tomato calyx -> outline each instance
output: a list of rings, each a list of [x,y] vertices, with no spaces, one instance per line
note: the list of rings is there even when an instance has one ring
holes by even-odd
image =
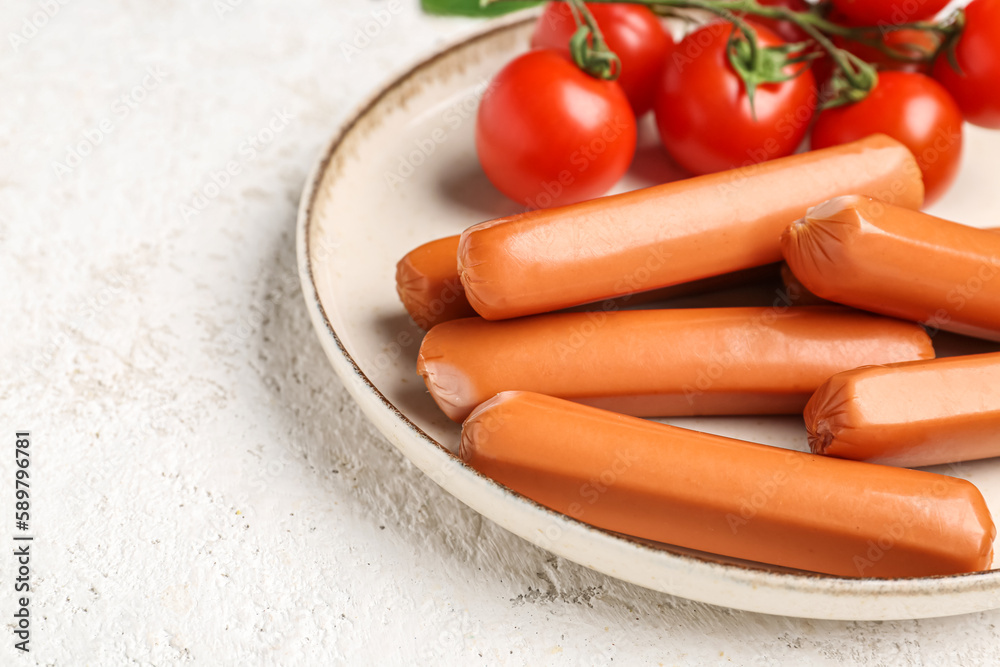
[[[761,85],[788,81],[799,75],[804,67],[797,68],[794,72],[787,72],[789,66],[806,63],[820,54],[808,52],[809,42],[786,44],[782,46],[760,47],[756,32],[741,20],[737,19],[727,45],[727,53],[729,62],[744,84],[750,104],[752,115],[756,121],[756,113],[754,101],[757,87]]]
[[[577,27],[569,42],[569,48],[572,59],[579,68],[588,74],[599,79],[613,81],[618,79],[621,73],[622,67],[620,58],[609,48],[595,19],[582,0],[565,0]],[[479,0],[480,7],[484,8],[502,0]]]
[[[569,41],[570,54],[577,66],[595,78],[607,80],[616,80],[621,72],[621,62],[618,56],[610,50],[593,16],[581,0],[567,0],[567,4],[578,27]]]
[[[830,109],[859,102],[867,97],[878,84],[878,74],[875,68],[854,54],[847,51],[841,50],[839,56],[844,62],[838,63],[839,67],[830,80],[827,98],[821,105],[821,109]]]

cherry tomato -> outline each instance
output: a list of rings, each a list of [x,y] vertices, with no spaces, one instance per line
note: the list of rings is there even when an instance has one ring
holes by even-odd
[[[955,98],[965,117],[971,123],[989,128],[1000,129],[1000,0],[974,0],[966,7],[966,27],[957,45],[956,56],[964,76],[955,71],[943,54],[934,65],[933,75]]]
[[[948,4],[949,0],[832,0],[833,7],[856,25],[876,26],[882,24],[890,24],[895,25],[928,19],[937,14]]]
[[[810,39],[809,35],[792,22],[764,18],[757,16],[750,19],[757,24],[769,29],[786,42],[795,43],[806,41]],[[804,0],[758,0],[758,4],[767,7],[777,7],[789,9],[796,12],[803,12],[811,10],[811,5]]]
[[[618,81],[630,102],[637,117],[651,109],[661,71],[674,44],[673,40],[654,13],[646,6],[621,3],[606,4],[596,3],[587,5],[598,25],[610,50],[618,55],[622,68]],[[532,47],[557,49],[569,54],[569,42],[577,27],[566,2],[552,2],[547,5],[536,25],[531,41]]]
[[[945,89],[933,79],[922,74],[906,72],[881,72],[877,86],[865,99],[857,103],[826,110],[820,113],[813,130],[812,147],[818,149],[850,142],[874,133],[883,133],[905,144],[915,156],[923,174],[927,203],[931,203],[947,191],[957,175],[962,149],[962,115],[957,105]]]
[[[476,147],[480,162],[489,180],[503,193],[519,203],[534,208],[568,204],[602,195],[616,183],[629,167],[636,147],[636,120],[625,95],[617,82],[597,79],[580,70],[567,56],[555,50],[540,49],[531,51],[513,60],[495,77],[480,103],[476,127]]]
[[[665,68],[654,108],[662,142],[676,162],[692,173],[703,174],[760,162],[792,154],[804,138],[817,105],[813,74],[800,66],[788,67],[786,73],[802,72],[786,82],[758,86],[754,99],[755,119],[745,85],[730,63],[727,54],[727,45],[732,29],[731,23],[718,22],[706,26],[688,35],[675,49],[669,65]],[[755,26],[761,46],[779,46],[784,43],[771,30]]]

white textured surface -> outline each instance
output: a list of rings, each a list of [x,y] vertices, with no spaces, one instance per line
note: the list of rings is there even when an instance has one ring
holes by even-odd
[[[0,552],[0,612],[9,626],[14,602],[10,541],[13,430],[28,427],[34,432],[34,630],[31,655],[16,655],[9,628],[0,640],[0,664],[606,664],[968,664],[1000,663],[999,612],[938,620],[889,623],[815,622],[734,612],[654,594],[558,560],[485,522],[415,470],[367,424],[332,373],[309,324],[296,277],[293,233],[296,204],[307,172],[337,122],[387,75],[473,25],[472,21],[422,18],[411,1],[347,63],[341,44],[385,2],[228,0],[233,9],[220,16],[221,2],[66,1],[36,34],[14,48],[8,33],[20,33],[45,2],[7,0],[0,8],[0,81],[5,82],[0,118],[0,438]],[[54,165],[107,118],[112,130],[70,173],[57,173]],[[262,131],[278,111],[294,115],[276,136],[251,151],[245,139]],[[240,172],[207,203],[194,199],[231,160]],[[149,72],[158,72],[161,83],[149,78],[134,109],[120,104]],[[182,207],[206,204],[195,216]]]

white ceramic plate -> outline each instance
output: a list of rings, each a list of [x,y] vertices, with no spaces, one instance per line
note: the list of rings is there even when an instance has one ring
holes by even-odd
[[[454,496],[508,530],[564,558],[645,587],[709,603],[767,613],[829,619],[900,619],[950,615],[1000,607],[1000,572],[904,580],[850,579],[796,572],[637,541],[589,527],[533,503],[465,466],[456,456],[460,428],[440,414],[414,370],[422,332],[410,322],[394,291],[394,265],[407,251],[426,241],[458,233],[472,223],[515,212],[516,207],[492,188],[478,166],[472,141],[477,100],[490,77],[527,45],[532,19],[524,14],[487,24],[481,32],[430,57],[387,85],[342,126],[316,168],[303,194],[298,223],[298,260],[304,294],[316,331],[337,373],[373,423],[410,460]],[[967,158],[958,187],[932,212],[971,224],[986,226],[1000,220],[1000,201],[994,188],[1000,134],[969,128]],[[688,427],[789,448],[804,448],[805,430],[798,418],[704,418],[669,420]],[[680,177],[656,144],[655,132],[647,118],[636,163],[618,190],[632,189]],[[983,491],[995,516],[1000,517],[1000,461],[968,463],[944,471],[972,480]],[[763,295],[730,295],[731,302]]]

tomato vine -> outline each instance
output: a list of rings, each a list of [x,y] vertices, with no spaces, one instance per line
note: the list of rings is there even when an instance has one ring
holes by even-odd
[[[786,67],[825,56],[829,57],[833,65],[832,85],[822,106],[829,108],[860,101],[877,86],[878,74],[874,66],[845,49],[839,48],[830,37],[841,37],[873,48],[892,59],[905,62],[930,63],[943,51],[957,70],[954,50],[964,27],[964,10],[959,9],[943,22],[922,21],[874,26],[846,26],[831,20],[822,4],[814,6],[807,11],[796,11],[785,7],[764,5],[755,0],[627,0],[631,4],[643,5],[662,15],[681,10],[694,10],[722,18],[736,26],[727,52],[730,62],[742,80],[752,101],[757,85],[787,81]],[[575,62],[592,76],[612,80],[620,74],[620,62],[604,41],[596,22],[582,0],[567,0],[578,27],[572,38],[571,49]],[[761,47],[755,32],[743,16],[789,22],[799,28],[810,40],[780,47]],[[888,45],[884,39],[885,34],[902,30],[930,32],[936,35],[941,46],[937,52],[927,52],[902,45]],[[482,7],[507,0],[480,0]],[[591,3],[614,3],[622,0],[586,0]]]

